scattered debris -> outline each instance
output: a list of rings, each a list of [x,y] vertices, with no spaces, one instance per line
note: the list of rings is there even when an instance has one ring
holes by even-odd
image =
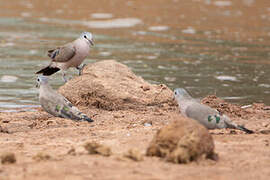
[[[8,129],[5,127],[0,126],[0,133],[9,133]]]
[[[90,154],[99,154],[103,156],[108,156],[112,155],[112,153],[110,147],[108,147],[104,145],[99,144],[95,142],[89,142],[85,144],[84,147],[88,152]]]
[[[263,134],[270,134],[270,129],[265,129],[267,130],[261,130],[260,133]]]
[[[1,155],[1,163],[4,164],[12,164],[16,162],[16,158],[14,153],[8,152],[9,153],[5,153]]]
[[[146,120],[141,123],[146,127],[151,127],[153,125],[152,120]]]
[[[123,155],[126,157],[131,159],[135,161],[142,161],[143,160],[143,156],[141,152],[139,150],[135,149],[129,149],[127,153]]]
[[[72,155],[76,155],[76,151],[74,147],[73,147],[66,153]]]
[[[4,123],[9,123],[11,121],[7,119],[4,120],[0,120]]]
[[[39,162],[40,161],[46,161],[52,159],[50,155],[48,154],[42,153],[44,152],[40,152],[36,154],[33,158],[35,160]]]

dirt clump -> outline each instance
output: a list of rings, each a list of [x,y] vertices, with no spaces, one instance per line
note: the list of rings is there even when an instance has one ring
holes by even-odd
[[[88,152],[90,154],[98,154],[104,156],[108,156],[112,155],[112,153],[110,147],[94,142],[89,142],[85,144],[84,147]]]
[[[41,152],[37,153],[33,158],[35,160],[39,162],[40,161],[46,161],[52,159],[52,157],[48,154]]]
[[[143,159],[143,154],[138,150],[134,148],[130,149],[123,155],[126,157],[132,160],[137,161],[142,161]]]
[[[176,163],[187,163],[200,158],[203,157],[214,159],[216,158],[216,154],[214,152],[214,142],[212,137],[207,130],[203,126],[191,119],[185,118],[180,116],[170,124],[164,127],[159,130],[150,144],[147,150],[147,156],[156,156],[164,158],[168,161]]]
[[[8,152],[9,153],[5,153],[1,155],[1,163],[4,164],[12,164],[16,162],[16,158],[14,153]]]
[[[2,127],[0,124],[0,133],[9,133],[8,129],[6,127]]]
[[[90,64],[85,67],[81,76],[72,79],[59,89],[60,93],[67,97],[70,101],[76,105],[102,109],[111,111],[116,110],[120,110],[135,109],[140,110],[149,107],[157,107],[161,108],[163,107],[167,108],[170,106],[177,106],[173,99],[173,92],[165,85],[153,85],[147,82],[140,77],[136,76],[126,65],[117,62],[113,60],[106,60],[91,64]]]

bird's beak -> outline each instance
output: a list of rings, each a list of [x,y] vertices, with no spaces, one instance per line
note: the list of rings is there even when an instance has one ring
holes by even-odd
[[[94,44],[93,40],[88,39],[89,43],[93,46],[94,46]]]
[[[39,88],[39,83],[36,83],[35,87],[36,85],[36,88]]]

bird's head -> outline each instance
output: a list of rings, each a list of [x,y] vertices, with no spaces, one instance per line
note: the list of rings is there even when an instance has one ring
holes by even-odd
[[[87,40],[87,41],[90,45],[94,46],[93,37],[92,33],[88,32],[83,32],[80,36],[80,38]]]
[[[180,101],[184,99],[192,99],[192,98],[187,91],[183,88],[178,88],[174,90],[174,98],[178,101]]]
[[[36,85],[36,87],[39,88],[41,84],[47,84],[48,82],[48,77],[46,76],[40,75],[38,76],[36,82],[37,80]]]

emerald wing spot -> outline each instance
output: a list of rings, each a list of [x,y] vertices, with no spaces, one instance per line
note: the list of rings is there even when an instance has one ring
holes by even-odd
[[[70,110],[69,109],[68,107],[64,106],[63,110],[66,111]]]
[[[210,114],[208,117],[208,122],[211,122],[212,120],[212,116]]]
[[[55,109],[58,113],[60,110],[61,106],[60,105],[56,105]]]
[[[220,117],[216,115],[215,116],[217,125],[220,121]]]

